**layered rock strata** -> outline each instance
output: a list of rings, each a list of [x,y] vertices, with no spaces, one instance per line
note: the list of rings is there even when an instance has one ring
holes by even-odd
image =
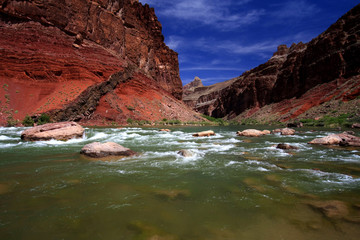
[[[57,112],[65,107],[65,112],[69,110],[68,105],[88,92],[93,90],[113,78],[119,72],[123,72],[130,67],[137,71],[129,82],[146,85],[145,91],[159,90],[159,95],[165,100],[159,100],[159,104],[168,105],[182,105],[179,101],[182,97],[182,85],[179,74],[177,53],[167,47],[164,42],[161,25],[157,18],[153,9],[134,0],[67,0],[63,1],[51,0],[0,0],[0,83],[2,87],[0,91],[0,118],[3,122],[9,115],[15,119],[23,119],[26,114],[32,115],[47,112],[56,112],[55,118],[65,119]],[[180,109],[190,116],[189,120],[194,120],[193,113],[183,105]],[[91,103],[96,109],[101,106],[102,97],[110,92],[104,91],[97,104]],[[167,118],[176,117],[174,113],[166,112],[159,117]],[[145,116],[134,116],[143,119],[154,119],[149,114]],[[80,114],[70,114],[73,120]],[[139,101],[148,101],[140,97]],[[105,117],[99,113],[98,118]]]
[[[246,72],[220,91],[209,91],[203,94],[198,94],[195,88],[192,94],[184,97],[184,99],[192,99],[190,106],[199,111],[214,117],[225,117],[229,119],[237,118],[250,118],[254,116],[260,119],[256,112],[271,120],[278,121],[288,121],[304,113],[313,107],[332,100],[350,101],[360,95],[360,5],[357,5],[323,33],[308,43],[293,44],[289,49],[284,45],[279,46],[277,51],[269,61],[251,70]],[[197,107],[203,103],[200,98],[212,95],[212,101],[208,101],[207,106]],[[212,88],[217,85],[207,87]]]

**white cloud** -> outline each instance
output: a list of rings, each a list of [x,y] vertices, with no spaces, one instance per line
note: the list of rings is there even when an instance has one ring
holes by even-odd
[[[179,47],[180,49],[183,43],[184,39],[185,38],[178,36],[171,35],[173,36],[169,36],[168,40],[165,41],[167,46],[172,49],[176,51],[178,51]]]
[[[177,1],[159,0],[141,0],[142,3],[146,3],[156,7],[157,14],[182,20],[189,22],[194,22],[206,25],[210,25],[223,31],[234,29],[242,26],[251,24],[259,20],[261,16],[266,12],[262,9],[245,9],[242,11],[233,12],[232,9],[235,5],[239,6],[249,2],[252,0],[242,0],[238,1],[230,0],[224,0],[220,1],[216,0],[181,0]]]
[[[283,43],[279,41],[265,41],[246,45],[239,42],[227,40],[221,41],[213,39],[208,39],[202,38],[194,41],[192,45],[205,52],[219,53],[225,53],[233,55],[241,55],[254,54],[261,55],[265,53],[271,53],[276,51],[278,45]]]

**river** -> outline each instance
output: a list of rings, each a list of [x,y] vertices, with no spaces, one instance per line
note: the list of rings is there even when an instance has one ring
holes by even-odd
[[[256,138],[237,137],[235,132],[250,127],[236,126],[230,127],[173,127],[171,132],[159,132],[157,128],[87,128],[84,138],[66,141],[23,142],[19,137],[24,128],[0,128],[0,239],[107,239],[229,239],[306,240],[359,239],[360,233],[360,148],[351,148],[316,146],[306,144],[313,139],[340,132],[332,129],[315,128],[311,129],[299,128],[294,136],[269,135]],[[110,161],[90,160],[78,154],[85,144],[95,141],[105,142],[112,141],[138,152],[138,156],[126,158],[115,158]],[[317,206],[334,200],[341,203],[339,213],[335,211],[335,217]],[[209,129],[215,130],[216,136],[201,138],[192,137],[192,133]],[[277,143],[286,143],[298,147],[298,150],[282,150],[274,148]],[[182,157],[177,152],[182,149],[188,149],[193,153],[193,157]],[[260,129],[273,129],[273,127],[256,127]]]

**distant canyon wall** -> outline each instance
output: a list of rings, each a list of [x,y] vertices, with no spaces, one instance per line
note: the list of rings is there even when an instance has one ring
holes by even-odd
[[[235,118],[246,111],[247,115],[241,117],[249,117],[265,106],[272,104],[278,104],[273,108],[267,110],[278,116],[277,120],[285,121],[296,117],[313,107],[333,99],[341,99],[345,101],[353,99],[360,94],[360,5],[357,5],[323,33],[306,44],[302,43],[294,44],[289,48],[284,45],[279,46],[277,51],[269,61],[245,73],[228,84],[220,83],[207,87],[207,90],[201,93],[195,89],[190,93],[184,93],[184,100],[191,100],[190,106],[199,111],[214,117],[225,117],[229,119]],[[203,101],[205,97],[207,101]]]

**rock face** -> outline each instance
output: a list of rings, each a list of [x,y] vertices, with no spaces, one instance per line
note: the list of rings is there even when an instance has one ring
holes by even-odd
[[[295,118],[313,107],[334,99],[345,101],[354,99],[360,95],[360,43],[360,5],[357,5],[323,33],[308,43],[302,43],[294,44],[289,48],[284,45],[279,46],[277,51],[269,61],[241,75],[219,92],[210,90],[203,94],[199,94],[196,90],[190,95],[183,99],[198,99],[189,105],[201,112],[214,117],[224,117],[231,119],[255,118],[261,120],[287,121]],[[208,106],[197,107],[203,103],[198,95],[209,96],[213,94],[212,102],[208,100]],[[207,88],[213,89],[214,85]]]
[[[182,83],[179,76],[178,60],[177,53],[167,47],[163,40],[162,27],[155,14],[153,9],[134,0],[68,0],[64,1],[48,0],[0,0],[0,84],[7,87],[0,89],[0,99],[3,109],[13,109],[12,117],[22,120],[26,114],[33,115],[56,110],[56,113],[77,99],[84,97],[85,92],[95,93],[97,103],[93,102],[89,112],[79,112],[78,116],[85,121],[116,121],[123,122],[127,119],[155,119],[159,116],[168,119],[176,118],[176,111],[183,111],[188,119],[194,119],[194,114],[181,103],[182,93]],[[153,105],[156,109],[136,113],[127,111],[130,106],[143,104],[156,91]],[[127,81],[113,86],[113,79],[120,73],[128,72],[131,67],[133,73]],[[126,96],[133,91],[142,95],[133,100]],[[4,111],[0,117],[3,122],[9,114]],[[112,84],[110,91],[104,82]],[[125,101],[128,106],[118,104]],[[156,117],[150,114],[156,112]],[[115,113],[121,115],[113,117]]]
[[[21,139],[28,141],[39,141],[55,139],[58,140],[68,140],[74,138],[82,138],[84,133],[84,129],[78,124],[74,122],[61,122],[59,123],[50,123],[34,127],[26,130],[21,133]]]
[[[95,143],[88,144],[83,147],[80,152],[80,153],[89,157],[96,158],[101,158],[111,156],[123,156],[127,157],[128,156],[132,156],[136,154],[135,152],[118,144],[113,142],[109,142],[105,143],[93,142]]]
[[[349,146],[353,146],[360,147],[360,138],[351,134],[347,132],[344,132],[340,134],[332,134],[322,138],[318,138],[311,141],[309,144],[324,145],[332,145]]]

